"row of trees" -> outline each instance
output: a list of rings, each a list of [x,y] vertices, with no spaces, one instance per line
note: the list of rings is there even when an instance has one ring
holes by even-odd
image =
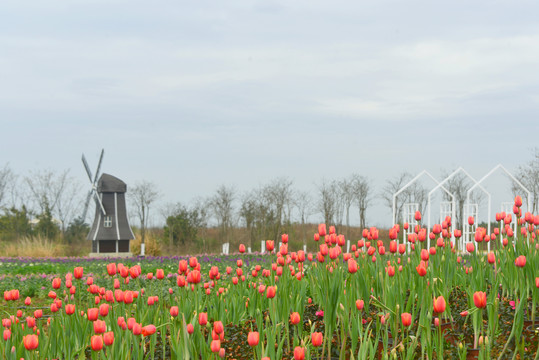
[[[351,214],[357,214],[360,228],[365,228],[367,209],[377,197],[389,208],[393,208],[393,195],[413,178],[409,173],[404,172],[387,181],[377,193],[369,177],[356,174],[343,178],[330,180],[324,179],[317,183],[315,193],[310,193],[294,188],[293,181],[287,178],[276,178],[261,186],[241,193],[233,186],[221,185],[211,196],[196,199],[189,204],[171,203],[159,206],[160,194],[155,184],[143,180],[129,187],[127,195],[133,223],[139,225],[143,240],[151,220],[161,215],[160,223],[164,223],[164,240],[171,245],[185,244],[189,242],[205,241],[207,230],[212,227],[218,229],[218,242],[229,242],[234,228],[241,227],[247,229],[250,243],[263,239],[276,239],[294,223],[304,229],[312,215],[318,215],[317,221],[335,225],[343,233],[350,227]],[[51,238],[62,236],[68,240],[82,238],[87,234],[90,219],[81,219],[85,188],[69,174],[68,170],[58,173],[48,170],[31,172],[28,176],[16,176],[7,164],[0,171],[0,238],[6,239],[38,234]],[[531,192],[532,210],[537,214],[539,203],[539,149],[535,149],[532,160],[518,167],[516,176]],[[426,208],[428,189],[415,182],[396,198],[396,217],[401,220],[404,204],[417,203],[421,212]],[[468,189],[474,184],[465,176],[458,173],[444,185],[455,197],[457,207],[456,226],[461,227],[463,220],[462,210]],[[474,202],[481,202],[481,192],[474,191]],[[512,190],[527,199],[515,185]],[[305,242],[307,234],[302,230],[301,236]],[[441,173],[444,178],[451,172],[446,171]],[[444,200],[449,201],[448,195],[444,194]]]

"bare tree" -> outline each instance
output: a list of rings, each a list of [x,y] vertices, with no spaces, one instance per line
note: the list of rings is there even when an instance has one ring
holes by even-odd
[[[372,198],[371,193],[371,186],[369,180],[365,177],[358,174],[353,174],[350,181],[350,185],[352,197],[352,200],[355,200],[358,207],[360,222],[360,228],[366,228],[366,212]]]
[[[329,182],[327,180],[323,179],[321,184],[317,186],[319,196],[318,200],[316,204],[316,209],[323,215],[324,221],[327,225],[333,224],[335,219],[336,207],[335,199],[336,195],[336,185],[335,181]]]
[[[210,203],[215,217],[218,223],[218,227],[220,230],[220,234],[222,243],[229,242],[229,234],[233,224],[234,206],[234,201],[236,196],[236,192],[234,188],[221,185],[217,190]]]
[[[30,199],[33,203],[34,210],[40,214],[49,212],[60,221],[62,233],[64,233],[68,224],[76,217],[75,211],[78,209],[81,203],[81,198],[79,195],[81,191],[80,183],[69,175],[69,169],[56,174],[53,170],[34,171],[28,176],[23,179],[27,187]]]
[[[351,229],[350,228],[350,209],[354,201],[355,196],[354,195],[353,183],[355,174],[354,174],[348,179],[343,179],[340,181],[338,183],[343,211],[345,213],[347,230]]]
[[[289,210],[292,199],[292,181],[286,178],[276,178],[269,184],[264,187],[264,195],[268,203],[274,212],[275,216],[275,220],[273,228],[273,239],[277,239],[283,231],[283,224],[290,221],[289,216],[290,213],[285,211],[287,206]]]
[[[301,227],[302,237],[303,244],[306,245],[307,238],[306,237],[306,230],[305,228],[307,217],[310,213],[312,204],[312,199],[309,193],[305,191],[296,191],[294,195],[294,203],[297,209],[299,214]]]
[[[255,191],[251,191],[246,193],[242,196],[240,208],[239,213],[240,218],[242,219],[249,233],[249,247],[252,247],[254,241],[256,241],[256,236],[257,230],[256,226],[257,220],[257,196]]]
[[[172,216],[176,215],[178,207],[178,203],[167,202],[160,207],[159,212],[162,217],[165,224],[167,224],[167,219],[171,216]],[[169,243],[169,246],[173,245],[173,231],[169,231],[168,233],[169,237],[168,239]]]
[[[1,168],[0,171],[0,208],[5,206],[7,195],[7,193],[12,185],[15,179],[12,171],[9,167],[7,163],[2,170]]]
[[[159,193],[156,189],[156,185],[151,182],[144,180],[135,184],[135,185],[128,193],[136,212],[137,217],[140,222],[141,240],[141,255],[144,255],[144,247],[146,231],[150,216],[150,207],[159,197]]]
[[[208,224],[210,216],[210,208],[211,200],[207,198],[201,197],[196,197],[192,202],[191,210],[198,214],[198,220],[197,222],[198,230],[200,234],[200,238],[202,239],[204,251],[207,251],[206,243],[207,233]]]
[[[402,173],[393,178],[386,181],[386,184],[382,190],[380,196],[384,201],[385,205],[391,209],[393,209],[393,198],[394,194],[398,191],[408,182],[410,178],[410,174],[406,172],[402,172]],[[401,219],[403,207],[406,202],[408,198],[407,194],[401,193],[396,199],[395,203],[396,217],[397,222]]]
[[[426,208],[428,200],[428,190],[419,183],[416,182],[412,184],[404,192],[404,197],[408,202],[412,202],[417,203],[419,207],[419,211],[422,213]]]
[[[536,214],[539,210],[539,148],[534,148],[534,155],[528,163],[519,166],[515,177],[531,192],[531,209],[527,210]],[[512,182],[512,189],[513,195],[520,195],[526,202],[528,199],[528,194],[524,192],[520,186],[514,182]]]
[[[446,182],[444,186],[454,197],[455,203],[457,208],[455,213],[456,217],[453,222],[455,228],[463,229],[464,220],[464,205],[467,199],[467,191],[475,184],[464,173],[457,173]],[[483,201],[483,194],[476,191],[471,193],[471,202],[479,204]],[[445,191],[442,196],[445,201],[452,201],[451,197]],[[451,172],[446,171],[442,171],[442,178],[447,178]]]

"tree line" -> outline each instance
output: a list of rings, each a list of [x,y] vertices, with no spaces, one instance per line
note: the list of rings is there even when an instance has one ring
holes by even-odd
[[[220,243],[230,242],[234,229],[240,227],[248,232],[249,246],[254,246],[262,239],[276,239],[294,224],[302,230],[299,235],[304,243],[309,235],[305,230],[311,216],[316,215],[319,221],[335,225],[340,232],[345,233],[352,225],[350,221],[351,215],[359,219],[359,228],[367,228],[367,212],[375,199],[381,200],[390,210],[393,206],[393,195],[412,179],[412,175],[405,171],[389,179],[378,190],[369,177],[356,173],[337,179],[323,179],[315,183],[315,190],[311,192],[295,188],[293,180],[284,177],[272,179],[256,188],[241,192],[235,186],[221,185],[209,196],[196,198],[187,204],[182,202],[159,204],[162,195],[154,183],[143,180],[128,187],[127,196],[131,219],[144,240],[147,229],[152,226],[150,219],[158,220],[163,226],[162,242],[171,245],[183,245],[206,240],[208,231],[214,228]],[[85,188],[67,170],[60,172],[49,170],[35,170],[24,176],[16,175],[7,163],[0,171],[0,240],[13,240],[21,237],[38,235],[52,239],[62,238],[68,242],[84,239],[93,220],[93,213],[86,219],[81,218],[84,205]],[[535,148],[530,160],[517,168],[515,176],[531,193],[531,210],[536,214],[539,209],[539,148]],[[401,220],[405,203],[417,203],[420,211],[425,211],[429,189],[417,182],[404,190],[396,199],[396,219]],[[457,207],[455,226],[460,227],[464,220],[462,211],[467,191],[474,183],[460,172],[451,178],[444,186],[455,196]],[[518,186],[514,183],[511,190],[527,201],[527,194],[522,194]],[[483,200],[480,192],[473,191],[473,202],[479,203]],[[442,179],[452,172],[443,170]],[[444,201],[450,201],[449,196],[443,192]]]

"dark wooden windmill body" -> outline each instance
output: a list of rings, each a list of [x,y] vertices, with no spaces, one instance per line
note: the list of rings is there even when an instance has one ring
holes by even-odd
[[[88,194],[87,200],[84,211],[84,218],[85,218],[89,203],[93,195],[96,205],[94,221],[89,233],[87,239],[92,241],[92,251],[91,256],[113,255],[122,256],[130,256],[130,240],[134,239],[134,235],[130,227],[128,219],[125,194],[127,190],[126,183],[119,179],[109,174],[103,174],[97,179],[103,156],[102,152],[97,171],[93,179],[86,161],[83,154],[82,159],[89,177],[92,184],[92,188]]]
[[[109,174],[103,174],[99,179],[97,187],[97,193],[105,210],[104,214],[100,206],[96,206],[94,222],[90,231],[87,237],[88,240],[92,240],[92,252],[97,253],[130,253],[130,240],[135,238],[128,221],[125,195],[127,186],[123,181]]]

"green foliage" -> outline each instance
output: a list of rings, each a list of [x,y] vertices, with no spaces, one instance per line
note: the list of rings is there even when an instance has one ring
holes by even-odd
[[[25,206],[21,206],[23,207],[19,210],[13,207],[10,209],[5,211],[4,215],[0,216],[0,238],[3,240],[12,240],[16,239],[20,237],[29,236],[33,234],[32,228],[29,222],[29,214]]]
[[[198,209],[189,209],[183,205],[179,205],[176,211],[176,214],[168,217],[166,221],[166,225],[164,229],[164,236],[171,243],[175,245],[184,244],[187,242],[197,242],[198,229],[203,226],[203,219],[202,215]]]
[[[64,239],[69,243],[74,243],[72,242],[80,241],[85,239],[90,229],[88,224],[85,223],[84,219],[77,217],[69,224],[64,235]]]
[[[57,237],[60,233],[60,229],[53,219],[51,209],[47,202],[45,205],[45,209],[42,214],[38,215],[37,218],[39,221],[34,229],[35,233],[43,236],[46,238],[53,239]]]

